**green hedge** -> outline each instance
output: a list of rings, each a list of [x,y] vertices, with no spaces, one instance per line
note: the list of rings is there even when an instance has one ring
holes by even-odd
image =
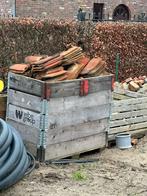
[[[119,53],[121,58],[121,61],[119,71],[119,76],[122,81],[126,77],[142,75],[147,75],[147,66],[146,49],[145,45],[147,33],[147,24],[145,23],[100,23],[82,22],[80,23],[72,21],[52,21],[48,20],[26,19],[6,19],[4,20],[0,20],[0,65],[5,66],[9,66],[14,63],[18,63],[23,62],[24,57],[28,55],[39,54],[47,54],[49,55],[65,50],[70,44],[82,46],[87,55],[91,56],[101,56],[106,60],[108,65],[108,69],[111,73],[115,73],[115,62],[116,54]]]

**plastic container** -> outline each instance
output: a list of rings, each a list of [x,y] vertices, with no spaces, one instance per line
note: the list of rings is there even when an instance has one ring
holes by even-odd
[[[131,142],[131,135],[129,134],[117,134],[116,137],[116,144],[117,148],[122,149],[127,149],[132,147]]]

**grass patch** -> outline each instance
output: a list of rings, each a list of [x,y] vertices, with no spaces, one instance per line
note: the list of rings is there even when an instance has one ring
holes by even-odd
[[[73,180],[78,181],[83,181],[87,179],[87,177],[82,171],[78,170],[78,171],[73,172],[72,177]]]

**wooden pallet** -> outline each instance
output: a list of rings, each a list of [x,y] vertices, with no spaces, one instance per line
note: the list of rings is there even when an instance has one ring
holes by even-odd
[[[129,92],[129,96],[126,95],[128,94],[123,95],[130,98],[125,98],[125,99],[120,96],[122,99],[118,100],[114,99],[112,105],[112,113],[110,122],[109,141],[113,140],[115,139],[115,135],[119,133],[128,133],[132,135],[132,136],[136,136],[143,135],[147,133],[147,95],[143,94],[142,96],[140,95],[142,94]],[[114,94],[120,94],[118,93],[114,92],[116,93]]]
[[[7,99],[7,95],[5,94],[0,94],[0,118],[5,119],[6,113],[6,109]]]

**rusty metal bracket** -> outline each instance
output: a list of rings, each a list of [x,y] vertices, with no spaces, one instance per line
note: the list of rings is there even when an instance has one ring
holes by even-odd
[[[41,98],[42,100],[45,99],[46,95],[45,96],[46,88],[45,83],[42,83],[42,87]]]
[[[113,74],[111,82],[111,91],[114,91],[115,85],[115,79]]]
[[[49,102],[51,95],[51,91],[49,83],[44,82],[46,83],[43,84],[42,91],[42,97],[40,98],[48,100]]]
[[[40,162],[44,162],[45,160],[45,150],[41,145],[41,147],[37,149],[37,153],[36,160]]]
[[[50,85],[49,83],[45,83],[45,100],[46,98],[49,102],[51,96],[51,92]]]
[[[37,148],[36,156],[36,160],[39,161],[40,161],[41,153],[41,149],[40,148],[41,147]]]
[[[82,80],[80,84],[80,96],[87,96],[89,92],[89,81],[87,80]]]

